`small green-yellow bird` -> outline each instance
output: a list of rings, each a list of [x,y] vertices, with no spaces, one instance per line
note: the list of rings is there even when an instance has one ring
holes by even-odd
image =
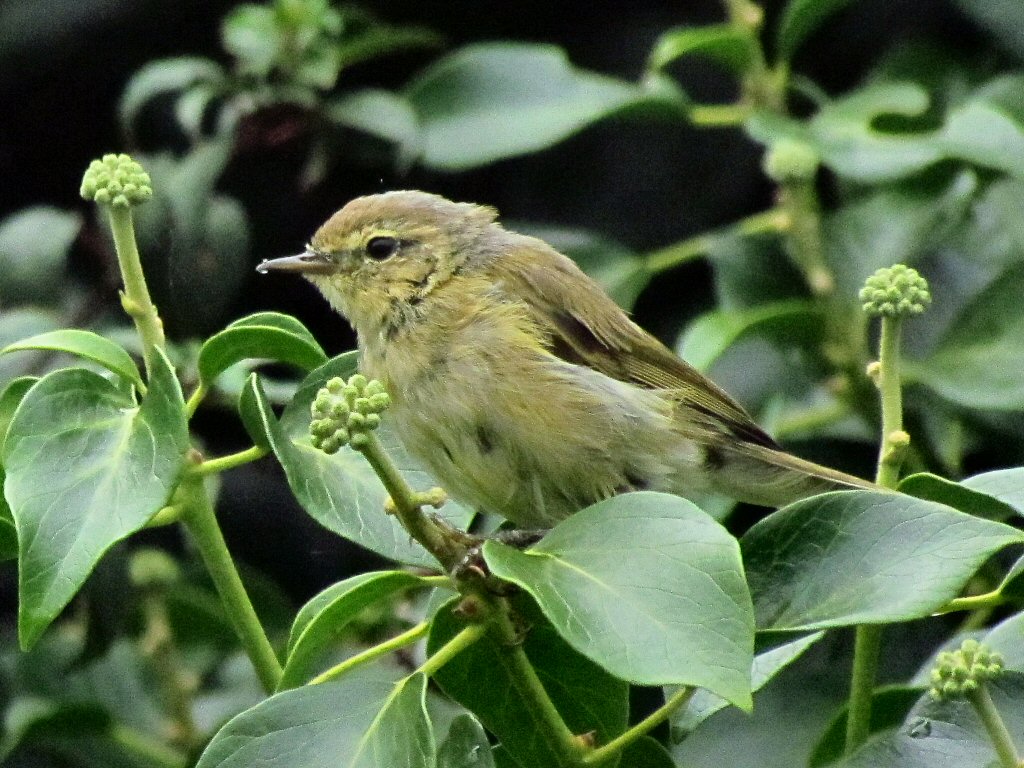
[[[357,331],[361,372],[383,382],[394,401],[388,417],[409,452],[425,464],[452,497],[473,507],[497,513],[521,527],[546,528],[601,499],[643,488],[692,497],[714,492],[773,507],[828,490],[873,487],[871,483],[786,454],[729,395],[638,326],[571,260],[540,240],[503,229],[492,207],[457,202],[419,191],[398,191],[357,198],[338,211],[316,232],[303,254],[263,262],[259,270],[297,272],[308,278]]]

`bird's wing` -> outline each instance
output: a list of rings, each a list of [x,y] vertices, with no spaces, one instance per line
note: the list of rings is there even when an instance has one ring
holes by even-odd
[[[551,352],[566,361],[587,366],[613,378],[645,388],[665,391],[687,411],[688,421],[702,426],[711,433],[727,433],[744,441],[771,448],[779,448],[776,442],[757,425],[740,405],[710,380],[629,319],[625,312],[593,281],[570,260],[540,240],[523,237],[523,247],[531,250],[529,258],[496,258],[488,267],[508,295],[526,302],[534,322],[549,335]]]

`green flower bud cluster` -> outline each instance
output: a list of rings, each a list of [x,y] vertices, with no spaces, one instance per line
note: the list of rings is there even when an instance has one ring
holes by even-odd
[[[319,390],[311,406],[312,421],[310,427],[312,445],[330,455],[336,452],[345,444],[350,444],[354,449],[361,450],[369,441],[368,432],[380,426],[380,415],[390,404],[390,398],[378,380],[368,380],[360,374],[355,374],[346,381],[336,377],[328,381],[325,387]]]
[[[920,314],[932,303],[927,281],[914,269],[901,264],[897,264],[891,267],[879,269],[867,279],[859,294],[865,312],[870,315],[897,317],[905,317]]]
[[[127,207],[140,204],[151,198],[153,193],[150,177],[139,163],[126,154],[107,154],[100,160],[95,160],[91,162],[83,177],[80,193],[84,199],[118,207]]]
[[[963,697],[977,690],[981,684],[996,677],[1002,672],[1004,663],[1001,655],[975,640],[969,639],[964,641],[959,650],[939,653],[936,664],[931,673],[931,687],[929,692],[932,697],[939,700]]]

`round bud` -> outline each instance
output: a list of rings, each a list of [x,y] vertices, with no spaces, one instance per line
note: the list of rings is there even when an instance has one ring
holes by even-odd
[[[337,421],[341,421],[347,418],[350,411],[348,404],[344,400],[338,399],[339,400],[334,400],[328,412],[331,418]]]
[[[367,384],[364,390],[364,395],[371,398],[376,395],[383,394],[385,391],[383,384],[377,379],[372,379]]]
[[[375,430],[380,426],[381,420],[379,415],[375,413],[368,413],[366,416],[366,421],[365,428],[368,430]]]
[[[820,159],[816,150],[808,143],[792,139],[783,139],[770,147],[764,158],[762,167],[767,176],[776,182],[781,184],[789,182],[806,182],[813,179],[820,163]]]
[[[358,431],[365,427],[366,423],[366,415],[358,412],[353,412],[348,415],[347,424],[348,428],[353,432]]]
[[[894,317],[906,317],[922,313],[932,302],[927,282],[916,270],[900,263],[891,267],[879,269],[867,279],[859,294],[864,311],[870,315]]]
[[[357,394],[361,394],[367,385],[368,381],[364,375],[358,373],[351,376],[348,381],[348,385],[355,388],[357,390]]]
[[[325,387],[330,394],[337,395],[341,393],[345,385],[344,381],[339,377],[335,377],[327,381]]]
[[[370,444],[370,437],[366,434],[361,432],[352,435],[350,439],[350,444],[353,449],[358,450],[363,450]]]
[[[329,455],[336,453],[341,448],[341,443],[332,436],[324,438],[319,446],[320,450]]]
[[[379,413],[385,410],[390,406],[391,400],[387,392],[380,392],[370,396],[369,399],[370,407],[372,411]]]
[[[359,413],[366,414],[370,412],[370,400],[365,397],[356,397],[353,403],[353,409]]]

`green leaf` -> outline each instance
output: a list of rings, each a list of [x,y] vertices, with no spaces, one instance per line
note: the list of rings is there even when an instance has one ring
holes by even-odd
[[[651,275],[644,260],[637,254],[616,241],[587,230],[525,224],[514,229],[546,241],[560,252],[570,257],[588,275],[600,284],[603,289],[624,309],[631,310],[636,300],[650,281]]]
[[[663,746],[650,736],[645,736],[628,746],[622,755],[620,765],[624,768],[677,768],[677,764],[672,758],[669,752]]]
[[[628,714],[628,685],[610,675],[567,644],[528,598],[520,596],[513,599],[513,606],[524,627],[522,648],[559,713],[573,733],[594,732],[599,743],[605,743],[626,729]],[[473,712],[501,742],[502,749],[515,764],[529,767],[558,765],[560,760],[539,731],[535,714],[514,683],[506,662],[508,650],[489,636],[485,636],[447,663],[433,678],[449,696]],[[435,614],[428,639],[428,654],[433,654],[465,626],[465,621],[455,615],[452,609],[459,603],[457,598],[450,601]]]
[[[417,674],[393,684],[374,666],[357,668],[338,681],[303,687],[277,694],[232,719],[213,738],[200,758],[196,768],[319,768],[326,765],[354,768],[435,768],[435,742],[425,706],[426,677]]]
[[[645,492],[620,495],[587,508],[556,525],[539,544],[524,553],[494,541],[486,541],[482,552],[494,575],[515,582],[532,594],[551,623],[574,648],[620,678],[640,684],[678,684],[705,687],[744,709],[751,707],[750,680],[754,635],[753,615],[736,541],[725,529],[689,501],[666,494]]]
[[[792,59],[800,45],[829,17],[849,5],[852,0],[790,0],[786,6],[777,29],[776,39],[780,58],[787,61]]]
[[[677,27],[662,33],[655,43],[648,60],[648,66],[653,69],[659,69],[684,56],[703,56],[718,62],[734,72],[742,74],[748,69],[757,52],[756,42],[747,31],[732,24],[717,24],[698,27]]]
[[[1024,516],[1024,466],[1007,469],[990,471],[969,477],[961,481],[962,485],[996,499],[1014,509],[1017,515]]]
[[[780,345],[795,346],[808,345],[820,338],[823,327],[821,308],[808,300],[794,299],[769,303],[734,311],[719,309],[701,315],[690,324],[682,338],[679,350],[680,355],[700,371],[707,371],[730,346],[748,335],[761,335]]]
[[[328,358],[321,347],[299,321],[287,315],[270,312],[262,312],[233,322],[225,329],[206,340],[200,351],[198,365],[201,380],[209,387],[217,376],[229,367],[245,359],[256,358],[288,363],[308,372],[325,363]]]
[[[81,369],[64,369],[45,376],[26,393],[11,422],[4,448],[3,463],[7,473],[5,492],[17,525],[20,549],[19,566],[19,636],[23,648],[29,648],[81,586],[97,562],[113,544],[142,527],[169,500],[184,467],[188,436],[181,391],[171,366],[162,355],[156,355],[146,397],[139,406],[124,391],[97,374]]]
[[[419,138],[419,128],[417,115],[406,98],[402,95],[380,89],[364,89],[343,96],[327,104],[327,114],[335,124],[360,131],[398,145],[401,156],[414,158],[418,154]]]
[[[0,355],[16,351],[33,350],[50,350],[79,356],[96,363],[137,386],[143,385],[139,371],[131,357],[120,345],[93,332],[76,329],[65,329],[41,334],[13,343],[0,350]]]
[[[117,109],[122,131],[128,136],[132,136],[137,118],[145,106],[153,99],[164,94],[187,91],[200,84],[220,84],[225,78],[224,72],[220,65],[210,59],[195,57],[179,57],[154,61],[144,65],[132,75],[119,100]]]
[[[221,38],[224,49],[237,59],[236,66],[241,73],[263,78],[269,74],[279,53],[286,44],[284,28],[278,24],[273,7],[251,4],[245,4],[235,8],[224,18],[221,28]]]
[[[471,44],[435,62],[407,86],[405,94],[419,117],[422,130],[422,163],[431,169],[458,171],[550,147],[593,123],[631,107],[661,107],[678,112],[686,105],[666,93],[651,93],[634,84],[572,67],[562,49],[548,45],[501,43]]]
[[[80,214],[48,206],[34,206],[19,211],[5,218],[0,224],[0,300],[5,305],[37,302],[49,305],[58,304],[62,295],[67,255],[81,228],[82,222]]]
[[[411,587],[422,584],[420,577],[404,571],[385,571],[358,575],[328,587],[309,601],[297,614],[289,638],[287,658],[278,691],[302,685],[310,677],[321,654],[331,646],[349,623],[365,608]]]
[[[922,696],[897,729],[888,735],[870,742],[838,765],[844,768],[988,768],[997,764],[995,751],[985,729],[972,705],[965,700],[937,702],[927,694]],[[1024,734],[1024,673],[1007,671],[987,687],[998,710],[1011,734]]]
[[[437,763],[436,768],[494,768],[494,760],[487,735],[477,719],[469,714],[463,714],[456,717],[452,722],[445,740],[438,746]]]
[[[1024,557],[1021,557],[1013,564],[1004,577],[997,591],[1005,597],[1012,600],[1018,600],[1024,596]]]
[[[1013,507],[986,493],[952,481],[930,473],[918,473],[904,478],[899,484],[900,492],[919,498],[937,502],[974,516],[990,520],[1005,521],[1015,516],[1016,511]],[[1024,470],[1019,474],[1024,479]]]
[[[1005,669],[1024,673],[1024,612],[1019,612],[1005,619],[993,628],[980,640],[1003,656]]]
[[[266,450],[273,450],[262,420],[261,404],[256,395],[256,388],[246,385],[241,388],[238,399],[238,409],[239,415],[246,432],[255,445]]]
[[[0,742],[0,760],[6,761],[19,745],[37,743],[44,744],[54,739],[65,738],[79,739],[89,735],[99,735],[109,732],[113,723],[111,716],[99,705],[89,702],[63,702],[31,696],[18,696],[9,701],[5,708],[3,738]]]
[[[26,376],[14,379],[7,384],[0,396],[0,456],[3,456],[3,447],[8,429],[10,423],[18,406],[26,393],[39,379],[38,377]]]
[[[898,726],[921,697],[923,688],[905,685],[895,685],[878,688],[872,693],[869,732],[872,734]],[[839,760],[842,756],[845,748],[848,707],[844,706],[830,723],[812,752],[808,768],[822,768]]]
[[[954,0],[956,5],[974,21],[998,40],[1019,59],[1024,60],[1024,6],[1014,0]]]
[[[1024,263],[1018,263],[1005,271],[963,309],[933,354],[924,360],[908,362],[907,370],[912,379],[931,389],[949,401],[968,408],[1000,410],[1019,410],[1024,408],[1024,378],[1019,373],[1024,370],[1024,315],[1020,311],[1020,286],[1024,280]]]
[[[260,428],[283,467],[290,486],[298,501],[311,516],[327,528],[390,559],[413,565],[437,567],[436,561],[415,542],[393,516],[384,513],[384,503],[387,495],[382,484],[361,454],[347,447],[330,456],[312,447],[309,436],[310,406],[318,390],[333,376],[347,377],[356,371],[356,353],[352,352],[333,359],[308,375],[278,421],[275,417],[255,376],[250,377],[247,387],[259,414]],[[388,426],[386,412],[376,435],[408,482],[417,490],[425,490],[437,485],[408,455]],[[473,513],[450,501],[439,512],[452,525],[464,527]]]
[[[770,648],[755,655],[752,667],[751,681],[753,694],[758,691],[791,663],[801,656],[810,646],[817,642],[825,635],[821,632],[816,632]],[[671,720],[673,734],[684,736],[694,730],[709,717],[730,705],[726,700],[705,689],[698,689],[685,706]]]
[[[831,492],[792,504],[759,521],[740,540],[759,627],[767,629],[815,629],[858,624],[902,621],[927,616],[958,595],[964,584],[990,555],[1009,544],[1024,541],[1024,534],[1006,525],[969,516],[943,505],[899,494],[876,491]]]

